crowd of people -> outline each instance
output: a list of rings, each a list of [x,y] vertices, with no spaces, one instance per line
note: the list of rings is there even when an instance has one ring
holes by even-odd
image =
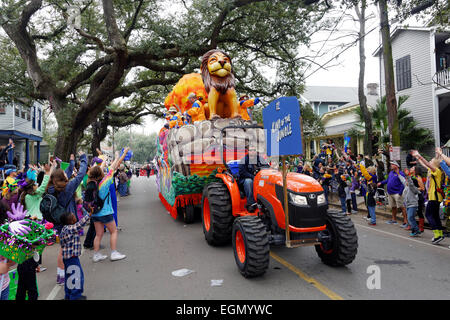
[[[126,256],[117,250],[118,227],[117,220],[117,195],[124,196],[129,195],[129,182],[132,172],[126,168],[122,162],[129,149],[127,147],[122,155],[116,154],[115,160],[108,164],[108,158],[98,149],[98,156],[93,158],[89,165],[87,155],[82,152],[78,153],[78,162],[72,154],[68,166],[64,171],[61,165],[62,161],[56,158],[46,165],[30,165],[25,169],[19,170],[10,166],[5,172],[5,178],[3,183],[0,204],[0,224],[9,223],[11,233],[13,224],[22,223],[29,219],[45,224],[46,228],[52,228],[56,234],[56,241],[60,246],[57,260],[56,283],[65,287],[65,299],[72,300],[86,299],[83,293],[84,277],[79,258],[82,248],[80,236],[84,233],[83,226],[90,223],[83,245],[85,249],[93,249],[93,263],[105,260],[108,256],[100,252],[100,244],[106,229],[110,235],[110,261],[123,260]],[[42,264],[42,257],[35,256],[17,265],[18,280],[16,300],[37,300],[38,296],[36,274],[46,269]],[[9,271],[14,268],[16,263],[0,255],[0,284],[1,300],[7,300],[9,296],[9,286],[10,282]],[[68,286],[67,280],[76,269],[78,286]],[[54,198],[57,206],[47,206],[46,200]]]
[[[428,162],[417,150],[410,150],[406,159],[407,167],[402,170],[400,165],[397,161],[385,160],[389,158],[389,154],[383,150],[378,150],[378,154],[373,157],[365,156],[361,154],[355,155],[348,149],[338,149],[330,138],[322,147],[320,154],[314,156],[310,162],[299,159],[290,163],[291,170],[308,175],[319,181],[323,188],[328,202],[331,191],[339,197],[342,213],[348,215],[358,213],[358,196],[363,197],[365,206],[368,212],[367,219],[369,225],[376,226],[376,206],[387,202],[391,208],[392,218],[386,222],[390,224],[397,224],[397,214],[402,213],[402,222],[401,227],[409,231],[410,237],[417,237],[424,232],[425,222],[429,225],[433,232],[432,244],[437,244],[450,234],[450,223],[449,219],[450,203],[449,171],[450,158],[443,154],[441,148],[436,148],[434,157]],[[441,224],[444,219],[446,224]]]

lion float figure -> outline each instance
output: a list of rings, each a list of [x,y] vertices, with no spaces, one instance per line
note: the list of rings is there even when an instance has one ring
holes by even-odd
[[[165,106],[168,110],[173,104],[178,107],[180,112],[186,112],[191,106],[187,98],[190,92],[194,92],[206,102],[205,108],[207,119],[213,120],[219,118],[236,118],[241,117],[239,113],[239,104],[235,87],[235,79],[232,70],[232,64],[230,56],[223,51],[218,49],[213,49],[203,55],[201,65],[201,74],[197,73],[193,73],[183,76],[168,95],[165,100]]]
[[[231,57],[221,50],[214,49],[207,52],[202,59],[201,69],[202,79],[205,86],[205,89],[208,94],[208,106],[210,119],[215,119],[219,117],[224,118],[233,118],[240,117],[239,112],[239,104],[237,98],[237,94],[235,90],[235,79],[232,70]]]

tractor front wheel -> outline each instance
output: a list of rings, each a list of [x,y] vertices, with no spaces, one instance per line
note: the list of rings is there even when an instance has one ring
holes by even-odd
[[[269,265],[270,253],[269,238],[264,224],[257,216],[246,216],[235,219],[232,231],[232,244],[236,263],[241,274],[245,277],[254,277],[263,275],[266,271]]]
[[[206,241],[211,245],[222,245],[229,244],[231,239],[231,230],[234,218],[232,212],[231,198],[227,188],[223,182],[212,182],[204,187],[202,201],[202,225]]]
[[[321,244],[315,246],[317,252],[323,263],[332,266],[343,266],[351,263],[356,258],[358,243],[358,239],[355,226],[349,217],[337,211],[329,210],[326,215],[326,221],[327,229],[321,232],[319,236],[321,240]]]

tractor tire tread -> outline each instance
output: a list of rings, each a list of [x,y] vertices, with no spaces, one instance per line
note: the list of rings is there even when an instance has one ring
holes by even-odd
[[[263,275],[266,271],[268,267],[270,258],[270,249],[268,237],[264,224],[260,220],[260,219],[254,216],[239,217],[234,223],[236,224],[240,224],[247,240],[246,251],[247,262],[244,269],[239,268],[242,275],[247,278],[255,277]]]
[[[358,239],[355,227],[351,219],[347,216],[343,216],[341,213],[329,210],[327,214],[333,223],[338,235],[338,247],[337,254],[329,255],[324,254],[321,250],[316,247],[317,252],[324,263],[331,266],[342,266],[350,264],[355,258],[357,253],[358,243]]]

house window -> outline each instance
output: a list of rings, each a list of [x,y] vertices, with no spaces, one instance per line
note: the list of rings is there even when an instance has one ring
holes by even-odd
[[[42,118],[41,109],[38,109],[38,130],[41,131],[41,124]]]
[[[15,105],[14,109],[15,107],[15,115],[16,117],[20,117],[20,107],[19,105]]]
[[[328,107],[328,111],[332,111],[338,109],[339,107],[339,105],[329,105]]]
[[[406,56],[396,60],[396,73],[397,91],[400,91],[409,88],[411,88],[411,72],[410,55]]]
[[[0,103],[0,114],[6,114],[6,112],[7,104],[5,103]]]
[[[36,108],[37,107],[33,106],[32,117],[32,128],[35,129],[36,129]]]

